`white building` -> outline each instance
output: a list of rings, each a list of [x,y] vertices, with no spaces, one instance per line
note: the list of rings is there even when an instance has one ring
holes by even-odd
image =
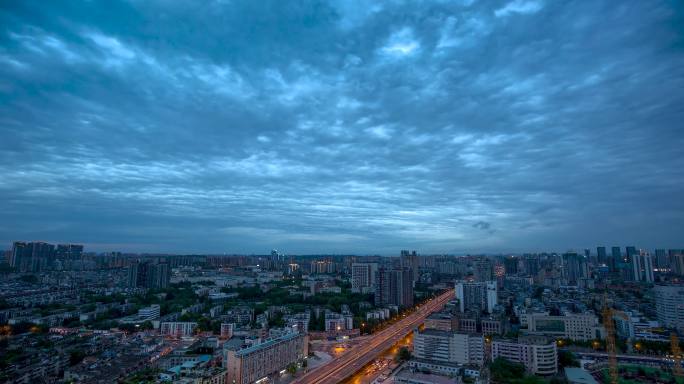
[[[632,260],[633,276],[635,281],[640,281],[649,283],[653,283],[654,279],[653,269],[654,271],[653,262],[653,258],[649,253],[642,250],[639,254],[632,254]]]
[[[140,308],[138,311],[138,317],[143,321],[153,320],[159,318],[160,316],[160,305],[156,304],[154,304],[148,307]]]
[[[197,322],[162,322],[160,325],[160,334],[179,337],[190,336],[194,334],[194,331],[197,326]]]
[[[455,284],[456,299],[458,299],[460,312],[465,312],[466,310],[485,311],[488,313],[492,313],[497,303],[497,285],[495,281],[477,282],[472,282],[460,281]]]
[[[656,307],[657,319],[663,326],[676,329],[681,332],[684,332],[684,286],[657,286],[654,288]]]
[[[484,359],[484,339],[482,335],[458,333],[433,329],[425,329],[421,331],[414,332],[414,354],[416,358],[435,362],[465,364],[483,365]]]
[[[290,364],[295,363],[304,358],[308,355],[308,336],[301,333],[291,332],[275,338],[268,339],[263,342],[238,350],[224,350],[223,366],[227,369],[226,382],[236,384],[245,384],[259,382],[284,369]]]
[[[554,340],[543,337],[527,336],[529,337],[522,337],[517,340],[494,340],[492,343],[492,360],[501,357],[512,362],[522,363],[528,372],[537,375],[553,375],[558,372],[557,363],[557,348]]]
[[[235,328],[235,324],[233,323],[222,323],[221,326],[220,330],[220,334],[221,338],[228,339],[229,339],[233,336]]]
[[[563,316],[554,316],[543,314],[535,313],[527,315],[527,323],[529,332],[533,333],[566,338],[572,340],[587,341],[600,337],[600,327],[598,323],[598,318],[593,314],[571,314]]]

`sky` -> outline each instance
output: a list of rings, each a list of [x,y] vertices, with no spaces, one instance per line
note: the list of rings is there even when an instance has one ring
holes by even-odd
[[[15,240],[83,243],[89,251],[203,253],[320,253],[397,254],[400,249],[415,249],[422,253],[514,252],[592,248],[598,245],[684,248],[684,6],[678,1],[550,1],[546,0],[458,1],[140,1],[2,1],[0,14],[0,249]]]

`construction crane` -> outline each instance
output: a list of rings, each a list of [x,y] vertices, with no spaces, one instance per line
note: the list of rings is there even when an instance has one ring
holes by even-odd
[[[627,316],[624,312],[614,309],[607,304],[607,297],[605,293],[604,296],[603,303],[604,307],[602,312],[603,318],[603,322],[606,332],[606,351],[608,355],[610,384],[618,384],[619,380],[619,374],[617,360],[617,355],[615,337],[615,328],[613,318],[617,316],[624,320],[628,320]]]
[[[618,373],[615,338],[615,331],[612,316],[613,318],[613,312],[612,308],[608,307],[604,300],[604,307],[602,313],[604,326],[606,330],[606,351],[608,355],[609,367],[609,376],[611,384],[618,384]]]
[[[673,360],[674,364],[673,369],[674,375],[677,377],[684,377],[684,373],[682,372],[681,359],[681,351],[679,345],[679,341],[677,335],[673,330],[670,335],[671,347],[671,351],[673,355]]]

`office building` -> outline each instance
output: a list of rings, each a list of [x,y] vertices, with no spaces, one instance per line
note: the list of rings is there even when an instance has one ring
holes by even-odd
[[[375,278],[378,268],[378,263],[352,263],[352,277],[351,281],[352,285],[352,291],[354,292],[369,293],[374,291],[374,284]]]
[[[494,340],[492,343],[492,360],[500,357],[510,361],[523,364],[528,372],[532,374],[544,376],[554,375],[558,372],[557,361],[558,357],[556,344],[555,340],[544,337],[529,336],[525,337],[521,337],[517,340]]]
[[[497,303],[497,285],[495,281],[481,282],[472,282],[458,281],[455,286],[456,298],[459,302],[459,306],[460,312],[472,311],[492,313]]]
[[[563,316],[553,316],[540,313],[526,314],[529,333],[540,334],[550,336],[566,338],[571,340],[586,341],[594,339],[599,336],[599,329],[598,318],[593,314],[571,314]]]
[[[459,333],[433,329],[425,329],[421,331],[416,330],[414,333],[414,354],[416,358],[435,362],[482,365],[484,361],[484,339],[482,335]]]
[[[223,366],[227,369],[226,379],[228,383],[241,384],[248,384],[257,382],[281,371],[291,364],[296,363],[308,355],[308,337],[301,333],[295,332],[290,332],[275,338],[270,338],[265,341],[246,348],[235,350],[224,350]]]
[[[680,332],[684,332],[684,286],[669,286],[659,285],[654,288],[656,307],[657,320],[665,327],[677,329]]]

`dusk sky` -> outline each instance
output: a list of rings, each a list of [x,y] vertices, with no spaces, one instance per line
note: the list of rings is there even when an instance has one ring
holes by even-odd
[[[403,2],[168,1],[117,2],[3,1],[0,7],[0,250],[15,240],[84,243],[87,251],[267,253],[274,247],[287,253],[395,254],[406,248],[431,253],[567,250],[602,245],[684,248],[684,7],[682,1],[548,1],[538,0]]]

